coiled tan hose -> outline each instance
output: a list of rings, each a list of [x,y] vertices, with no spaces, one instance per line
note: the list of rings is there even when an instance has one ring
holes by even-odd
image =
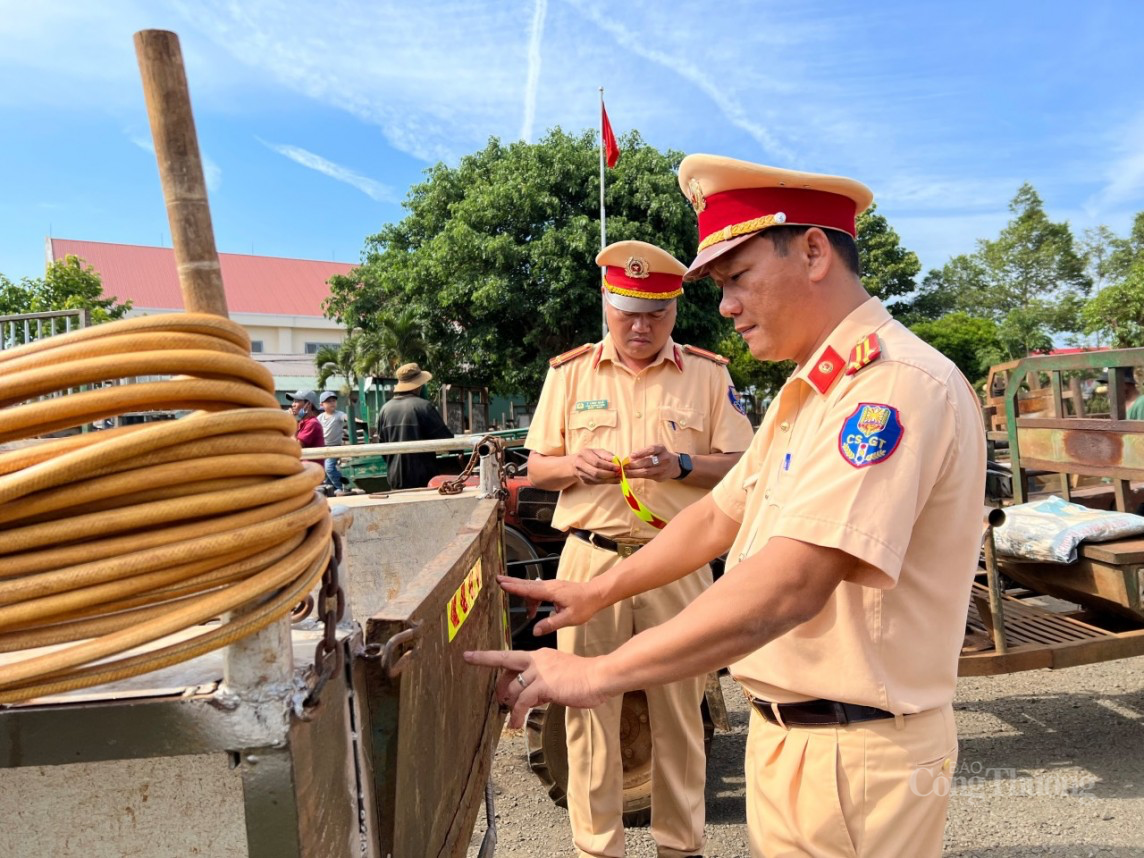
[[[249,357],[249,339],[242,327],[219,316],[189,313],[126,319],[0,352],[0,443],[21,440],[130,412],[164,409],[195,411],[181,419],[71,436],[0,451],[0,654],[0,704],[114,681],[183,661],[256,632],[289,612],[315,585],[331,558],[331,521],[326,501],[313,491],[324,477],[320,466],[301,462],[293,418],[278,406],[270,374]],[[106,387],[105,383],[144,375],[174,377]],[[179,632],[176,642],[154,644]]]

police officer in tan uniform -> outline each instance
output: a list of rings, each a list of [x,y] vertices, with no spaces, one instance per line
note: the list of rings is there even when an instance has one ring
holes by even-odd
[[[671,337],[685,266],[657,246],[625,240],[606,247],[595,260],[603,268],[608,332],[602,342],[586,345],[553,359],[526,441],[529,479],[537,486],[561,491],[552,525],[569,533],[557,574],[560,581],[589,582],[647,543],[669,519],[703,496],[728,472],[751,441],[751,428],[739,404],[723,358],[700,349],[675,344]],[[663,857],[699,855],[704,847],[705,758],[700,708],[704,682],[700,675],[646,687],[652,740],[651,832]],[[622,759],[620,753],[620,696],[592,708],[568,708],[566,718],[569,769],[568,804],[575,848],[580,856],[620,856],[624,855]],[[558,630],[559,650],[589,657],[607,654],[637,634],[672,618],[711,584],[710,567],[700,561],[682,576],[645,595],[616,601],[583,624]],[[624,483],[616,459],[624,463]]]
[[[497,690],[519,724],[528,708],[545,699],[590,707],[626,690],[697,675],[727,662],[754,704],[747,751],[748,821],[752,854],[769,856],[939,856],[957,743],[951,706],[966,608],[980,545],[986,450],[976,395],[952,363],[896,322],[860,285],[854,219],[872,201],[869,189],[850,179],[789,171],[702,154],[683,160],[679,182],[698,214],[701,245],[688,277],[710,275],[722,290],[721,307],[758,360],[794,359],[798,367],[775,399],[746,454],[711,493],[675,517],[647,548],[585,585],[551,582],[513,591],[552,598],[559,607],[551,625],[577,624],[616,601],[676,579],[702,561],[729,549],[727,573],[675,618],[634,638],[614,652],[587,660],[556,652],[468,654],[470,662],[505,668]]]

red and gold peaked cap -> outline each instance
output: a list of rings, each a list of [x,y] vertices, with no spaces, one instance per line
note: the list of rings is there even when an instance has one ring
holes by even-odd
[[[664,250],[647,242],[628,240],[607,245],[596,257],[596,264],[604,268],[603,283],[608,302],[618,309],[628,312],[652,312],[667,306],[670,301],[683,294],[682,284],[686,266]]]
[[[856,217],[874,200],[871,190],[858,181],[843,177],[782,169],[715,155],[697,154],[685,157],[679,168],[679,185],[697,213],[699,233],[698,253],[684,277],[690,281],[705,276],[705,268],[719,256],[766,228],[784,225],[816,226],[856,235]]]

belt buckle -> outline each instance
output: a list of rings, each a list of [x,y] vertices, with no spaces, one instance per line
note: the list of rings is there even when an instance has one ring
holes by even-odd
[[[641,547],[639,544],[617,544],[616,550],[619,557],[624,558],[630,557],[633,554]]]

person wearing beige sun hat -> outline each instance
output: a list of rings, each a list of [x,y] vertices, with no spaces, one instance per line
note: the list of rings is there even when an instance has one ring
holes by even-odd
[[[650,243],[628,240],[607,245],[598,255],[608,331],[602,342],[581,346],[553,359],[524,445],[529,449],[528,474],[534,486],[561,491],[552,525],[569,533],[557,573],[558,581],[588,582],[646,544],[667,520],[704,495],[729,470],[750,442],[751,432],[722,357],[671,340],[686,267],[666,251]],[[651,728],[651,832],[660,856],[691,856],[703,852],[705,761],[701,708],[704,680],[697,677],[645,689]],[[624,763],[621,746],[622,701],[617,698],[594,709],[571,708],[565,713],[568,754],[567,802],[576,854],[583,856],[623,855]],[[675,616],[711,583],[711,568],[701,561],[686,576],[637,600],[624,600],[582,626],[559,630],[558,649],[587,656],[609,652],[643,631]],[[625,462],[626,486],[621,482],[616,458]]]
[[[420,396],[421,388],[434,377],[415,363],[406,363],[397,369],[394,397],[384,404],[379,414],[377,428],[378,438],[381,443],[452,438],[453,434],[435,407]],[[437,461],[435,452],[386,455],[387,480],[392,490],[426,487],[431,478],[437,474]]]
[[[685,157],[677,179],[698,217],[699,246],[685,279],[710,277],[721,291],[720,308],[757,360],[792,360],[797,367],[775,397],[748,450],[712,491],[676,516],[650,545],[588,584],[537,582],[513,592],[554,601],[559,625],[582,623],[616,603],[685,577],[696,564],[727,552],[726,574],[676,617],[589,661],[550,651],[469,654],[470,662],[506,669],[499,688],[516,724],[538,699],[588,707],[634,688],[679,680],[727,664],[753,704],[747,747],[747,818],[752,855],[881,856],[939,856],[957,747],[952,705],[966,610],[980,550],[986,445],[977,395],[953,363],[897,322],[861,285],[855,217],[871,203],[871,191],[852,179],[788,170],[708,155]]]

